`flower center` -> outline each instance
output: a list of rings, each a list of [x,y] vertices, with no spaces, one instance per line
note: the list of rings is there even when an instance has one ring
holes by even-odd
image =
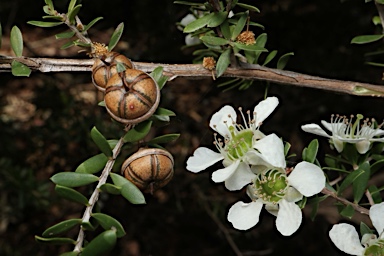
[[[231,139],[227,141],[226,140],[226,145],[227,155],[232,159],[238,159],[244,156],[245,153],[251,148],[252,148],[253,132],[250,130],[243,130],[236,134],[235,134],[231,131],[232,135]]]
[[[269,202],[273,204],[277,204],[285,195],[288,185],[287,178],[285,174],[275,169],[271,169],[257,176],[254,184],[256,196],[266,202]]]
[[[382,240],[380,240],[376,243],[370,246],[365,250],[364,255],[367,256],[380,256],[384,255],[384,241]]]

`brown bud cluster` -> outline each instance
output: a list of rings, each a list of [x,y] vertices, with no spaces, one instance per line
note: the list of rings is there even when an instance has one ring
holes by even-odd
[[[252,45],[256,43],[255,36],[255,34],[251,31],[243,31],[242,33],[237,36],[236,41],[243,44],[248,45]]]

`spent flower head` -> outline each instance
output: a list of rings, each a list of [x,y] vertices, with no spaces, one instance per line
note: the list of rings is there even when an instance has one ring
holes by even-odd
[[[223,159],[224,168],[213,172],[212,179],[215,182],[225,182],[226,189],[233,190],[237,190],[242,188],[251,182],[255,176],[249,165],[249,152],[254,151],[256,155],[251,158],[255,162],[257,158],[262,159],[256,151],[258,143],[262,141],[265,135],[258,130],[262,123],[274,110],[278,104],[278,99],[275,97],[270,97],[260,102],[254,109],[253,113],[247,111],[247,117],[240,111],[244,124],[240,124],[236,123],[237,117],[236,111],[231,106],[227,105],[214,114],[210,121],[210,127],[218,133],[214,134],[215,141],[214,143],[219,153],[205,147],[200,147],[196,149],[193,156],[187,160],[187,170],[197,173],[205,169]],[[222,137],[217,137],[219,133]]]
[[[316,124],[308,124],[301,127],[304,131],[329,138],[331,143],[336,149],[340,153],[343,151],[345,143],[349,143],[354,144],[357,150],[360,154],[364,154],[370,149],[372,142],[384,142],[384,138],[374,138],[376,137],[384,135],[384,130],[381,129],[383,123],[377,126],[374,119],[364,119],[363,115],[357,113],[355,121],[353,115],[349,118],[345,117],[347,116],[333,115],[331,117],[331,122],[329,123],[323,120],[321,122],[324,127],[332,134],[330,136],[323,128]]]

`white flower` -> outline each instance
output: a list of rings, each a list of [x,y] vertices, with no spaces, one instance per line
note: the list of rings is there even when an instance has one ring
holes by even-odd
[[[225,182],[226,189],[233,190],[239,190],[252,181],[255,176],[251,169],[247,160],[257,161],[258,158],[261,164],[263,158],[263,162],[274,161],[267,156],[261,156],[255,153],[255,156],[250,157],[247,153],[258,148],[258,144],[263,144],[263,139],[268,140],[275,141],[271,135],[267,137],[258,130],[263,121],[271,114],[278,104],[278,99],[275,97],[269,97],[262,101],[255,107],[252,116],[248,111],[248,122],[246,122],[244,115],[242,117],[245,123],[244,126],[235,122],[237,118],[235,110],[230,106],[225,106],[213,115],[210,121],[210,127],[225,138],[222,140],[217,138],[215,133],[215,143],[219,153],[213,151],[205,147],[200,147],[196,149],[193,156],[187,160],[187,170],[196,173],[201,171],[223,159],[224,168],[213,172],[212,179],[215,182]],[[261,145],[261,151],[263,151],[263,145]]]
[[[243,230],[247,230],[256,225],[259,221],[259,216],[263,205],[266,205],[266,210],[277,217],[276,222],[277,229],[283,236],[289,236],[296,232],[302,221],[302,213],[300,207],[295,202],[301,200],[303,196],[310,197],[320,192],[325,187],[325,177],[323,171],[316,165],[306,162],[299,162],[289,176],[278,168],[268,170],[258,175],[253,184],[248,186],[247,193],[249,197],[253,200],[251,203],[245,203],[241,201],[234,204],[230,209],[227,216],[228,220],[236,229]]]
[[[363,236],[361,241],[359,241],[359,236],[356,230],[352,225],[344,223],[334,225],[329,233],[330,238],[337,248],[346,253],[352,255],[383,255],[384,253],[384,210],[384,202],[382,203],[373,205],[370,209],[369,214],[372,223],[379,235],[379,238],[372,234],[366,234]]]
[[[351,143],[356,145],[357,151],[361,154],[365,154],[369,149],[371,145],[371,142],[379,141],[380,142],[384,142],[384,138],[373,138],[375,137],[384,135],[384,130],[380,129],[382,125],[379,125],[376,129],[374,126],[374,119],[370,123],[369,119],[365,119],[362,125],[360,125],[360,121],[363,119],[363,115],[357,114],[355,123],[352,123],[353,115],[348,121],[348,118],[344,116],[334,115],[331,116],[331,123],[322,120],[321,123],[327,130],[331,132],[331,136],[322,128],[316,124],[308,124],[301,127],[304,131],[329,138],[331,142],[339,153],[343,151],[344,147],[344,143]]]

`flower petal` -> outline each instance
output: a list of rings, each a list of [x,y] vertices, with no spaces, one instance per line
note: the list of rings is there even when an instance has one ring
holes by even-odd
[[[221,154],[204,147],[200,147],[195,150],[193,156],[189,157],[187,161],[187,165],[186,169],[192,172],[196,173],[206,169],[206,168],[223,159],[224,158]]]
[[[193,14],[187,14],[180,22],[180,23],[182,26],[186,26],[193,21],[197,19],[196,18]]]
[[[302,125],[301,128],[303,131],[317,135],[322,136],[329,138],[332,137],[326,133],[319,125],[315,124],[305,124],[307,125]]]
[[[264,100],[260,102],[255,106],[254,111],[256,113],[256,117],[255,124],[258,126],[260,126],[263,121],[274,111],[277,106],[278,106],[279,102],[278,98],[274,97],[269,97]]]
[[[228,215],[227,217],[228,221],[232,223],[233,227],[239,230],[247,230],[251,228],[256,225],[259,221],[259,217],[263,204],[262,202],[258,201],[253,202],[249,203],[245,203],[241,201],[240,201],[231,206],[229,210]]]
[[[229,136],[230,138],[230,132],[228,128],[230,125],[231,127],[233,122],[236,122],[237,116],[236,112],[232,106],[227,105],[223,107],[217,112],[211,118],[209,126],[214,130],[224,137]]]
[[[321,191],[325,186],[325,177],[324,173],[321,168],[311,163],[303,161],[296,165],[296,166],[292,172],[288,177],[288,183],[295,188],[302,194],[307,197],[313,196]]]
[[[228,190],[232,191],[241,189],[246,185],[252,182],[252,181],[256,176],[251,170],[248,164],[246,164],[243,162],[241,162],[236,170],[233,174],[232,176],[225,180],[225,186]]]
[[[363,255],[363,253],[364,249],[360,243],[359,237],[357,232],[353,226],[349,224],[343,223],[339,224],[337,224],[333,226],[329,233],[330,238],[337,248],[346,253],[352,255]]]
[[[295,204],[296,203],[289,202],[284,199],[282,199],[279,203],[279,210],[277,215],[276,224],[277,229],[281,234],[285,236],[289,236],[296,232],[299,227],[300,227],[302,220],[302,213],[300,207]]]
[[[254,144],[254,148],[258,150],[261,154],[256,154],[260,157],[267,163],[273,167],[284,168],[286,167],[286,165],[284,153],[284,146],[282,140],[275,134],[271,134],[259,140]]]
[[[371,142],[367,140],[365,140],[357,142],[355,146],[356,146],[357,151],[361,154],[365,154],[369,149],[371,144]]]
[[[371,206],[369,213],[369,215],[373,225],[377,231],[380,236],[383,233],[384,229],[384,202],[382,202],[382,203]]]
[[[240,160],[237,160],[228,166],[222,169],[220,169],[212,173],[212,180],[217,183],[222,182],[223,182],[229,178],[235,172],[238,167],[240,163]]]

